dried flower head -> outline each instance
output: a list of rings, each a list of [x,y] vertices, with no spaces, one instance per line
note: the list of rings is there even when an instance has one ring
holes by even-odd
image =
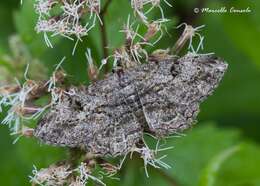
[[[51,36],[61,35],[74,41],[73,36],[75,36],[79,41],[83,37],[87,35],[90,30],[95,26],[97,17],[101,21],[99,16],[101,3],[100,4],[100,0],[76,0],[72,1],[66,0],[62,1],[54,0],[37,0],[35,4],[35,12],[39,15],[38,22],[35,28],[38,33],[44,33],[44,38],[46,43],[48,47],[53,47],[48,37],[47,33],[51,33]],[[84,21],[86,22],[82,21],[82,17],[86,17],[85,16],[89,17]],[[53,9],[60,9],[58,11]]]
[[[58,186],[62,186],[66,184],[67,183],[67,179],[71,174],[74,171],[72,171],[70,166],[65,164],[59,165],[54,164],[47,168],[42,168],[44,169],[37,170],[36,166],[34,166],[34,170],[32,172],[33,176],[29,176],[31,182],[34,184],[42,185],[47,186],[51,186],[55,185]]]
[[[91,180],[101,185],[105,186],[106,184],[104,183],[98,178],[92,175],[91,176],[91,171],[88,167],[86,163],[81,162],[81,163],[74,171],[79,175],[77,176],[75,181],[80,185],[85,185],[87,184],[89,180]],[[73,185],[75,185],[74,183]]]
[[[199,53],[197,52],[201,49],[203,49],[203,45],[204,37],[198,32],[206,25],[197,26],[199,27],[194,28],[190,25],[185,24],[187,23],[183,23],[176,27],[179,28],[185,26],[184,30],[181,36],[176,43],[173,49],[175,53],[178,53],[183,46],[184,46],[187,41],[189,41],[188,50],[192,52],[193,53]],[[193,38],[196,36],[200,37],[199,38],[199,43],[196,49],[194,48],[193,43]]]
[[[161,4],[161,0],[131,0],[131,5],[136,15],[138,15],[143,22],[147,24],[149,22],[148,19],[147,15],[155,8],[159,8],[161,13],[161,18],[164,19],[164,12],[160,4]],[[172,6],[168,1],[164,0],[164,1],[168,6],[172,7]]]
[[[168,156],[166,155],[164,155],[158,158],[155,156],[160,152],[165,151],[173,148],[174,147],[160,148],[159,142],[160,144],[160,140],[158,140],[156,146],[155,150],[150,149],[148,145],[146,144],[144,139],[143,138],[144,146],[142,147],[136,147],[132,148],[131,152],[130,157],[132,157],[132,154],[135,152],[139,153],[141,158],[143,159],[145,172],[146,176],[149,177],[148,170],[147,171],[147,166],[149,165],[155,168],[163,168],[168,169],[172,167],[168,165],[168,164],[161,160],[163,159]]]

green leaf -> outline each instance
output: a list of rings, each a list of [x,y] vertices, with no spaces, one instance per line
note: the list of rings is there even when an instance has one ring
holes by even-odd
[[[228,158],[232,156],[238,151],[241,149],[241,146],[237,145],[238,146],[231,147],[225,150],[219,154],[212,158],[208,165],[205,169],[203,174],[201,175],[200,182],[199,186],[212,186],[214,185],[216,180],[216,176],[222,165]]]
[[[260,184],[260,173],[259,169],[260,165],[260,149],[259,145],[254,144],[250,142],[246,142],[241,145],[241,150],[240,150],[228,159],[228,161],[225,161],[220,168],[216,176],[214,186],[227,186],[225,185],[234,186],[259,186]]]
[[[174,167],[167,173],[173,176],[177,181],[180,185],[191,186],[198,185],[200,176],[201,173],[212,157],[226,149],[238,143],[240,136],[239,131],[232,129],[226,130],[215,127],[214,123],[199,123],[195,128],[188,132],[185,137],[177,138],[168,141],[166,146],[174,146],[174,150],[169,150],[167,163]]]
[[[0,162],[1,166],[0,173],[1,185],[29,185],[29,180],[28,176],[31,175],[33,168],[33,164],[40,168],[44,167],[48,167],[49,165],[58,161],[65,157],[64,152],[61,148],[57,148],[44,145],[40,145],[36,139],[21,138],[16,144],[11,144],[15,138],[10,136],[9,133],[10,133],[7,126],[0,126],[0,131],[1,139],[5,139],[6,141],[0,140],[1,152],[1,157]]]
[[[203,174],[201,176],[200,182],[199,186],[225,186],[227,185],[232,186],[243,185],[256,186],[260,184],[260,175],[259,171],[260,161],[260,147],[248,142],[230,148],[220,153],[211,159],[211,160],[204,170]]]

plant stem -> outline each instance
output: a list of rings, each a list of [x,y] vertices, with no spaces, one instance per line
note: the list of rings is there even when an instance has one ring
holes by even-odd
[[[106,13],[109,6],[112,1],[113,0],[107,0],[103,8],[100,13],[100,18],[102,22],[102,25],[100,22],[100,28],[102,44],[103,56],[103,58],[107,58],[109,54],[108,47],[107,49],[108,43],[107,32],[105,19],[104,16]],[[107,63],[104,67],[105,70],[104,70],[106,74],[109,70],[109,67]]]
[[[156,169],[156,172],[167,181],[168,181],[171,186],[178,186],[179,184],[177,182],[174,178],[170,176],[162,170],[160,169]]]
[[[103,58],[104,59],[108,57],[108,47],[107,49],[108,43],[106,31],[106,24],[103,16],[101,14],[100,17],[103,24],[102,26],[100,22],[100,29],[102,42]],[[109,67],[107,63],[105,66],[104,64],[105,73],[109,71]]]
[[[104,15],[106,12],[109,6],[112,1],[113,0],[107,0],[102,10],[101,9],[100,15]]]

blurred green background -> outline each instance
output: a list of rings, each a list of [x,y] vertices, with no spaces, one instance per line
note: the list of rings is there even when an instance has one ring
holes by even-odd
[[[179,23],[186,22],[195,26],[206,25],[201,33],[205,36],[204,49],[203,53],[213,52],[227,61],[229,65],[228,71],[220,86],[210,98],[202,105],[197,125],[186,133],[186,137],[168,139],[166,144],[175,148],[168,151],[168,156],[165,161],[173,167],[169,170],[156,170],[149,168],[150,178],[145,177],[144,171],[140,159],[128,160],[124,168],[120,173],[121,181],[105,180],[110,185],[139,186],[147,185],[154,186],[172,185],[172,186],[260,186],[260,41],[260,1],[256,0],[167,0],[173,5],[173,9],[164,5],[166,17],[171,19],[173,23],[168,28],[169,35],[165,34],[163,38],[156,47],[165,48],[173,46],[181,32],[175,28]],[[95,28],[80,44],[74,56],[70,56],[74,43],[68,40],[57,38],[53,40],[54,49],[47,48],[41,35],[35,33],[34,28],[37,18],[33,10],[33,0],[25,0],[21,7],[19,0],[0,0],[0,75],[1,85],[17,76],[21,78],[26,62],[38,64],[30,70],[33,77],[51,73],[55,65],[66,54],[67,58],[64,68],[75,83],[87,84],[87,66],[84,54],[86,48],[90,47],[97,62],[102,58],[101,42],[99,28]],[[35,140],[23,138],[19,140],[17,144],[12,145],[14,137],[9,135],[8,126],[0,126],[0,185],[9,186],[30,185],[28,177],[31,173],[32,166],[45,167],[65,157],[66,150],[47,146],[40,144]],[[122,44],[123,34],[117,34],[126,18],[127,14],[131,11],[127,0],[113,0],[105,17],[106,22],[109,47],[117,47]],[[204,8],[218,9],[222,7],[244,9],[250,6],[251,12],[242,14],[194,13],[194,8]],[[0,113],[1,120],[5,113]]]

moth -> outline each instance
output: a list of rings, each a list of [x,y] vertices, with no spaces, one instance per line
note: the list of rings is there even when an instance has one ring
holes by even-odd
[[[114,157],[127,154],[134,146],[139,145],[143,138],[144,133],[148,133],[159,138],[163,138],[189,128],[196,122],[196,118],[199,112],[199,107],[200,103],[213,93],[223,77],[228,65],[222,60],[211,55],[186,54],[185,57],[164,59],[158,62],[151,62],[126,69],[120,76],[116,73],[112,73],[107,77],[88,86],[82,87],[70,87],[68,91],[74,92],[74,94],[64,94],[57,104],[52,107],[50,111],[40,121],[35,130],[34,135],[44,143],[52,145],[83,149],[98,156],[112,156]]]

